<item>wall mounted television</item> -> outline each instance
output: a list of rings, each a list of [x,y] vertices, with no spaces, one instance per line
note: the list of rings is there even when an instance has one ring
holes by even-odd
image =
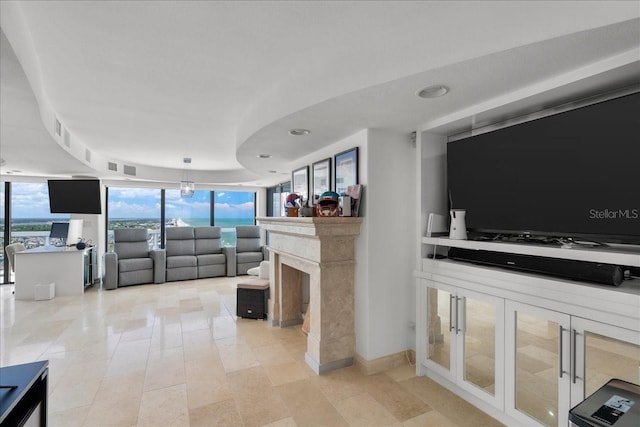
[[[640,109],[640,91],[579,108],[449,142],[447,146],[447,176],[450,207],[466,210],[466,224],[471,234],[482,235],[539,236],[586,240],[603,243],[640,244],[640,121],[637,116]]]
[[[50,213],[83,214],[101,214],[100,181],[95,179],[71,179],[69,180],[48,180],[48,185],[50,208]]]

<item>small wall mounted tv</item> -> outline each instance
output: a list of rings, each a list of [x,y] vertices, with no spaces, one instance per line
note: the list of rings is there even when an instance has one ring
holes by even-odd
[[[95,179],[71,179],[69,180],[48,180],[48,185],[50,208],[50,213],[81,214],[101,214],[100,181]]]
[[[452,141],[447,144],[447,176],[450,207],[466,210],[466,224],[469,231],[476,234],[500,234],[581,239],[604,243],[640,244],[640,121],[637,116],[640,109],[640,92],[627,95],[504,128]]]

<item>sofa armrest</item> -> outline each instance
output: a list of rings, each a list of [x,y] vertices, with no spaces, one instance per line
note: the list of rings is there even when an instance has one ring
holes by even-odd
[[[110,290],[118,288],[118,257],[116,253],[112,252],[105,252],[103,259],[104,272],[103,279],[103,285],[105,289]]]
[[[156,284],[165,283],[166,279],[166,251],[162,249],[154,249],[149,252],[150,256],[153,260],[154,268],[153,266],[154,276],[154,283]]]
[[[226,277],[234,277],[237,275],[236,262],[236,247],[230,246],[226,246],[222,248],[222,250],[226,257]]]
[[[268,246],[264,245],[260,247],[263,254],[263,260],[268,261],[269,259],[269,254],[270,252]]]

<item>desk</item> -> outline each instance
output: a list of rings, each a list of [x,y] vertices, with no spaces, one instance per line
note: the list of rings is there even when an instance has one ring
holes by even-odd
[[[0,427],[31,425],[47,426],[48,361],[37,362],[0,368],[0,416]]]
[[[33,300],[35,287],[38,284],[47,284],[55,282],[55,296],[75,296],[83,294],[86,285],[94,284],[95,272],[95,247],[91,247],[84,250],[79,250],[74,247],[64,247],[44,246],[26,250],[15,254],[15,298],[21,300]]]

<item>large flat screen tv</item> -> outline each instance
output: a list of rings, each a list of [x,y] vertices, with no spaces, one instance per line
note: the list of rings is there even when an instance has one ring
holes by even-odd
[[[48,184],[50,208],[50,213],[85,214],[101,214],[100,181],[93,179],[72,179],[70,180],[49,180]]]
[[[496,234],[567,237],[601,242],[640,244],[640,96],[639,92],[447,143],[447,181],[451,208],[466,209],[466,224],[469,231],[481,234]]]

